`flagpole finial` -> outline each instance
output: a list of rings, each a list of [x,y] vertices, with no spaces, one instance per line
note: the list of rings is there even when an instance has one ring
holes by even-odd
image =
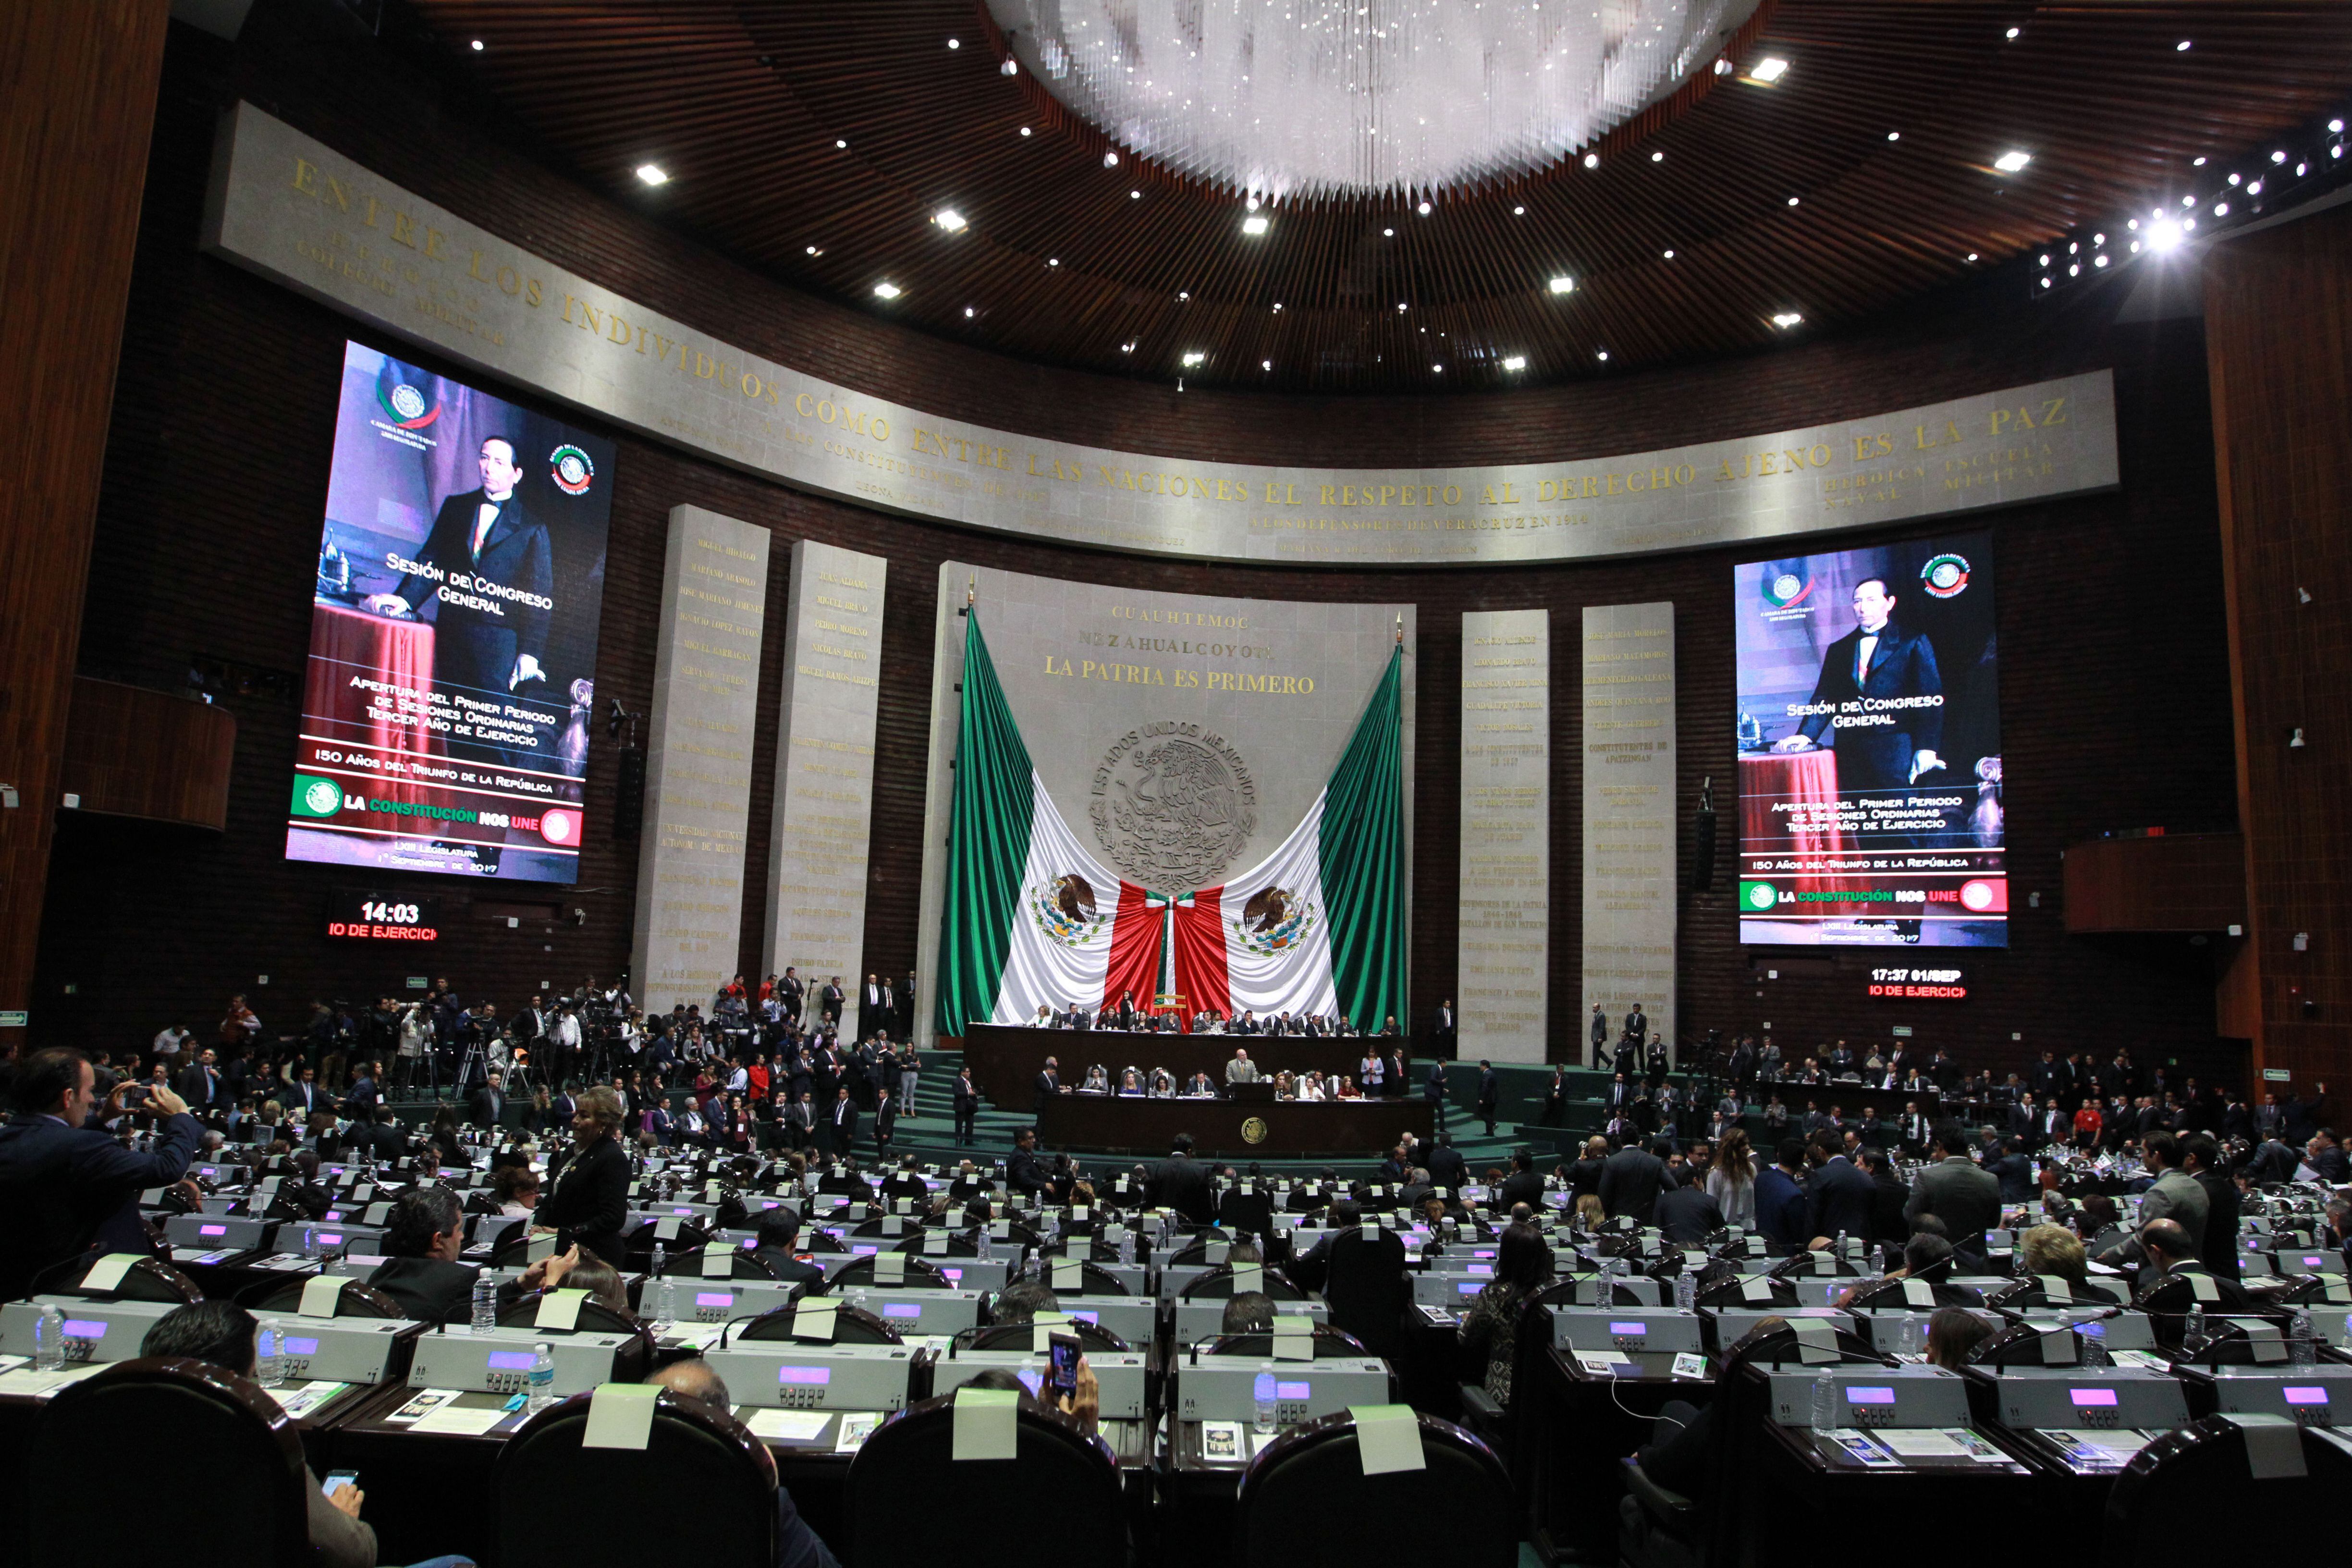
[[[976,572],[968,582],[967,597],[967,608],[973,606],[976,601]]]
[[[1402,641],[1402,619],[1401,610],[1396,614],[1395,631],[1395,641],[1397,646],[1401,647]]]

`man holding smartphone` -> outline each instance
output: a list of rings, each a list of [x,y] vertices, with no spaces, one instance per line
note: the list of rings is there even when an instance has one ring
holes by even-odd
[[[153,1149],[143,1152],[125,1148],[101,1125],[122,1115],[132,1084],[119,1080],[100,1106],[91,1061],[79,1049],[53,1047],[34,1051],[19,1064],[15,1087],[18,1114],[0,1132],[0,1300],[24,1297],[41,1269],[91,1250],[151,1255],[154,1252],[136,1205],[142,1189],[172,1185],[184,1173],[201,1141],[201,1128],[180,1098],[160,1080],[149,1085],[144,1108],[158,1119]]]

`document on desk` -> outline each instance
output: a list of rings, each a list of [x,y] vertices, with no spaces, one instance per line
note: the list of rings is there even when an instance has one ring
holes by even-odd
[[[1979,1462],[2003,1463],[2007,1457],[1984,1439],[1964,1429],[1929,1429],[1880,1428],[1872,1434],[1899,1458],[1965,1458]]]
[[[443,1405],[418,1417],[409,1427],[413,1432],[447,1435],[478,1436],[485,1434],[508,1418],[510,1413],[499,1405],[482,1409],[451,1404]]]
[[[750,1413],[746,1424],[752,1435],[765,1441],[807,1444],[816,1440],[833,1418],[831,1411],[745,1407]]]
[[[1242,1424],[1236,1421],[1203,1421],[1201,1427],[1202,1456],[1205,1462],[1213,1464],[1239,1463],[1244,1459]]]
[[[2116,1365],[2160,1371],[2168,1371],[2170,1363],[2163,1357],[2145,1351],[2125,1350],[2111,1352],[2111,1358]]]
[[[47,1400],[63,1388],[104,1370],[107,1363],[92,1363],[55,1371],[42,1372],[22,1369],[0,1374],[0,1394]]]
[[[841,1414],[835,1446],[835,1453],[856,1454],[884,1418],[880,1412],[845,1412]]]
[[[399,1408],[383,1418],[388,1424],[408,1425],[416,1421],[427,1414],[456,1400],[462,1390],[427,1389],[417,1394]]]
[[[2151,1434],[2129,1429],[2105,1431],[2076,1431],[2044,1428],[2041,1434],[2065,1457],[2078,1465],[2095,1468],[2119,1468],[2127,1464],[2153,1439]]]
[[[289,1417],[299,1417],[312,1413],[352,1385],[347,1383],[318,1380],[311,1380],[299,1386],[272,1391],[281,1410]]]
[[[1580,1367],[1588,1373],[1603,1376],[1622,1376],[1635,1370],[1636,1363],[1622,1352],[1612,1350],[1604,1352],[1576,1352],[1575,1355]]]

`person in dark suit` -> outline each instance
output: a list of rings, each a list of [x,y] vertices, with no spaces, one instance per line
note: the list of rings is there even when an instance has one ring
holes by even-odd
[[[1171,1208],[1185,1219],[1202,1224],[1213,1222],[1215,1201],[1209,1171],[1192,1158],[1193,1142],[1189,1134],[1180,1134],[1173,1142],[1171,1153],[1153,1172],[1150,1183],[1152,1205]]]
[[[378,1103],[375,1108],[373,1124],[354,1122],[347,1141],[355,1153],[363,1149],[380,1162],[396,1163],[405,1152],[405,1138],[394,1111],[389,1104]]]
[[[1447,1117],[1446,1079],[1446,1065],[1442,1059],[1433,1062],[1424,1081],[1423,1089],[1425,1099],[1433,1108],[1435,1131],[1442,1134],[1445,1131]]]
[[[1485,1124],[1486,1135],[1491,1138],[1494,1134],[1499,1101],[1499,1080],[1489,1061],[1482,1058],[1479,1063],[1479,1078],[1477,1081],[1475,1109]]]
[[[851,1099],[848,1086],[845,1084],[837,1088],[835,1102],[827,1110],[827,1120],[833,1152],[836,1159],[848,1157],[854,1145],[858,1111],[856,1102]]]
[[[144,1106],[158,1117],[157,1138],[147,1152],[128,1150],[97,1124],[120,1115],[135,1086],[127,1079],[114,1084],[102,1104],[97,1100],[93,1064],[78,1049],[49,1047],[32,1052],[18,1064],[14,1088],[17,1114],[0,1132],[0,1300],[24,1297],[40,1269],[87,1251],[154,1253],[137,1205],[140,1191],[178,1183],[199,1145],[203,1131],[180,1097],[161,1083],[146,1086]]]
[[[1610,1155],[1601,1170],[1598,1193],[1605,1214],[1612,1219],[1629,1215],[1644,1226],[1653,1222],[1657,1195],[1673,1184],[1664,1161],[1671,1147],[1662,1139],[1647,1150],[1633,1142]]]
[[[1601,1003],[1595,1002],[1592,1008],[1590,1028],[1590,1039],[1593,1066],[1597,1068],[1603,1066],[1607,1058],[1609,1031],[1608,1019]]]
[[[1438,1055],[1450,1058],[1454,1054],[1457,1034],[1457,1017],[1452,1002],[1450,997],[1442,1003],[1435,1015],[1433,1022],[1433,1051]]]
[[[793,1210],[781,1206],[764,1211],[759,1222],[754,1256],[765,1262],[779,1281],[813,1289],[825,1279],[823,1267],[799,1258],[795,1249],[801,1223]]]
[[[206,1049],[181,1073],[178,1092],[194,1112],[201,1113],[226,1101],[226,1092],[212,1050]]]
[[[1402,1046],[1391,1049],[1388,1054],[1384,1077],[1384,1092],[1388,1097],[1402,1099],[1409,1092],[1407,1058]]]
[[[1890,622],[1897,601],[1886,579],[1870,576],[1856,584],[1852,601],[1859,625],[1827,647],[1810,705],[1825,710],[1809,714],[1795,732],[1776,743],[1776,751],[1797,752],[1813,749],[1836,717],[1864,717],[1860,703],[1942,697],[1943,688],[1932,645],[1924,635],[1906,631]],[[1938,702],[1885,710],[1897,717],[1895,724],[1857,724],[1836,730],[1837,784],[1842,794],[1906,788],[1923,774],[1945,767],[1940,756],[1942,709]]]
[[[518,491],[521,472],[516,443],[495,434],[483,439],[478,451],[481,488],[446,498],[414,564],[434,570],[405,574],[393,591],[368,598],[366,607],[392,616],[417,615],[425,605],[436,602],[433,678],[436,687],[503,697],[547,676],[542,668],[553,593],[552,552],[547,527],[530,516]],[[450,754],[474,754],[493,762],[509,758],[509,748],[485,741],[451,738]],[[495,595],[454,587],[450,579],[461,577],[505,591]]]
[[[845,994],[840,984],[840,976],[832,977],[823,989],[820,998],[820,1011],[822,1019],[827,1026],[837,1026],[845,1000]]]
[[[1556,1127],[1561,1125],[1564,1119],[1567,1092],[1563,1067],[1556,1065],[1553,1078],[1548,1086],[1538,1118],[1538,1124]]]
[[[1440,1132],[1426,1161],[1431,1181],[1435,1185],[1457,1189],[1468,1184],[1469,1174],[1465,1159],[1452,1144],[1449,1135]]]
[[[1725,1220],[1715,1199],[1696,1182],[1666,1190],[1654,1200],[1653,1221],[1663,1232],[1667,1243],[1685,1247],[1700,1247],[1708,1236],[1724,1227]]]
[[[2137,1247],[2144,1260],[2137,1276],[2135,1300],[2143,1300],[2155,1287],[2174,1276],[2205,1275],[2214,1279],[2215,1299],[2208,1307],[2209,1313],[2238,1313],[2254,1310],[2252,1298],[2238,1279],[2216,1276],[2200,1258],[2186,1228],[2173,1218],[2158,1218],[2143,1225],[2137,1235]]]
[[[503,1075],[495,1068],[488,1072],[484,1084],[474,1091],[468,1100],[468,1119],[474,1125],[483,1128],[495,1128],[500,1124],[506,1101],[503,1090]]]
[[[1040,1111],[1061,1092],[1057,1058],[1049,1056],[1034,1081],[1034,1109]]]
[[[2211,1137],[2196,1133],[2179,1142],[2183,1169],[2207,1194],[2207,1213],[2200,1258],[2218,1279],[2238,1280],[2241,1268],[2237,1248],[2240,1227],[2241,1194]]]
[[[366,1284],[394,1300],[407,1321],[438,1324],[465,1323],[470,1321],[472,1295],[480,1268],[460,1261],[465,1226],[460,1203],[455,1191],[436,1184],[410,1189],[396,1200],[383,1238],[385,1261],[369,1275]],[[500,1284],[499,1304],[502,1308],[532,1290],[554,1288],[581,1257],[577,1245],[562,1255],[530,1265],[517,1280]]]
[[[576,1096],[572,1145],[551,1163],[546,1194],[536,1212],[534,1230],[554,1230],[562,1237],[622,1269],[627,1257],[622,1235],[628,1215],[629,1161],[617,1138],[625,1117],[620,1098],[611,1087],[599,1083]]]
[[[360,1120],[367,1119],[381,1098],[374,1063],[363,1062],[358,1068],[344,1100],[342,1109],[344,1116]]]
[[[960,1068],[952,1089],[955,1142],[960,1146],[971,1144],[976,1135],[976,1119],[979,1102],[976,1088],[971,1079],[970,1068],[966,1066]]]
[[[1543,1211],[1544,1181],[1534,1169],[1531,1152],[1525,1148],[1515,1151],[1511,1158],[1511,1172],[1499,1186],[1496,1200],[1496,1206],[1507,1215],[1516,1204],[1525,1203],[1540,1216]]]
[[[1622,1038],[1638,1046],[1646,1038],[1648,1021],[1641,1003],[1636,1002],[1625,1016],[1623,1025]]]
[[[1812,1171],[1808,1189],[1807,1226],[1816,1248],[1843,1234],[1868,1237],[1875,1191],[1870,1177],[1844,1156],[1841,1136],[1827,1130],[1815,1133],[1807,1145],[1806,1158]]]

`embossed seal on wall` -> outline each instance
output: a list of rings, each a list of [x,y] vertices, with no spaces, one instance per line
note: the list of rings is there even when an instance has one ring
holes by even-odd
[[[1157,721],[1126,732],[1105,752],[1092,777],[1089,813],[1098,844],[1114,868],[1153,889],[1189,890],[1213,884],[1232,866],[1256,828],[1255,785],[1251,769],[1225,740],[1196,721]]]

